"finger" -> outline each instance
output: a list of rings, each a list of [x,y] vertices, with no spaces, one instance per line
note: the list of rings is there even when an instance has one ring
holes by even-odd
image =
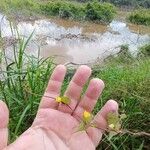
[[[7,129],[9,118],[9,112],[7,107],[5,103],[1,101],[0,102],[0,149],[2,149],[7,146],[8,138],[8,127]]]
[[[75,118],[77,116],[82,116],[84,111],[92,112],[93,109],[97,101],[97,100],[102,92],[104,88],[104,82],[101,80],[97,78],[91,80],[87,89],[84,96],[80,102],[74,113]]]
[[[71,104],[70,102],[69,107],[65,105],[61,104],[59,107],[59,110],[64,111],[62,112],[72,113],[72,112],[75,108],[77,104],[79,101],[83,87],[88,80],[91,74],[91,69],[87,66],[84,65],[80,66],[77,70],[70,83],[65,93],[65,95],[71,99]]]
[[[114,100],[109,100],[104,106],[98,113],[95,117],[93,121],[93,122],[96,126],[96,128],[92,127],[90,127],[87,129],[87,133],[95,145],[96,146],[98,145],[102,137],[102,135],[107,128],[108,124],[107,126],[107,115],[111,112],[116,112],[117,114],[118,110],[118,106],[117,102],[113,101]]]
[[[58,104],[55,100],[56,97],[60,95],[61,86],[65,76],[66,72],[66,67],[63,65],[58,65],[54,70],[52,74],[48,84],[45,92],[40,104],[40,107],[38,108],[51,108],[56,109],[58,105]]]

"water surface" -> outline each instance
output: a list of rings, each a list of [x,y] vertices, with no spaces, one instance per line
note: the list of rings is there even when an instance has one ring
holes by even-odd
[[[113,20],[109,25],[103,25],[86,22],[79,22],[67,20],[59,19],[45,19],[43,20],[37,20],[33,22],[21,22],[16,25],[21,36],[28,37],[34,30],[34,35],[31,42],[26,51],[26,53],[32,55],[37,56],[38,52],[38,48],[40,47],[40,56],[46,58],[50,56],[55,56],[57,63],[64,63],[68,62],[81,63],[94,63],[96,59],[103,60],[111,54],[117,53],[120,49],[120,45],[124,44],[128,44],[131,52],[136,55],[138,47],[150,41],[150,27],[139,26],[131,24],[127,24],[126,22],[117,20]],[[6,16],[4,17],[0,14],[1,25],[2,37],[11,37],[12,33],[10,28],[10,24]],[[13,57],[10,55],[13,55],[11,47],[8,47],[6,50],[9,57]]]

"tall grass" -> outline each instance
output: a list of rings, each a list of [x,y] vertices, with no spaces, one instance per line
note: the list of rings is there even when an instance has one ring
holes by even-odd
[[[14,61],[10,63],[8,63],[5,53],[5,50],[2,51],[4,52],[1,59],[5,60],[5,67],[1,72],[2,79],[0,81],[0,99],[3,99],[6,103],[11,113],[10,114],[10,137],[11,141],[15,139],[19,135],[26,129],[30,126],[33,120],[40,100],[46,85],[52,69],[53,67],[52,61],[49,59],[44,60],[39,58],[32,57],[25,54],[25,50],[31,38],[31,35],[28,40],[21,37],[17,38],[20,39],[18,43],[14,48],[12,53],[14,53]]]
[[[149,94],[150,88],[150,60],[148,57],[147,59],[133,60],[134,61],[129,63],[119,62],[114,60],[103,68],[97,68],[100,70],[94,75],[99,78],[103,79],[106,85],[106,86],[101,98],[97,104],[95,108],[95,113],[98,112],[105,102],[110,98],[115,100],[118,101],[120,108],[119,106],[119,111],[120,113],[124,113],[127,115],[127,119],[123,122],[123,129],[126,129],[136,133],[137,132],[146,132],[150,133],[149,125],[150,119],[149,115],[150,113],[150,92]],[[127,134],[125,135],[120,135],[116,136],[110,141],[105,137],[107,140],[103,142],[102,146],[99,147],[107,147],[115,149],[114,145],[120,150],[124,149],[128,150],[129,149],[139,149],[143,143],[145,148],[149,146],[149,141],[147,136],[138,136]],[[104,148],[100,148],[98,149],[102,149]]]
[[[93,76],[100,78],[105,82],[105,89],[94,110],[95,115],[105,103],[109,98],[116,100],[119,104],[119,113],[125,113],[128,117],[123,121],[122,128],[123,130],[127,130],[132,132],[132,134],[126,133],[128,134],[119,134],[111,139],[109,139],[108,135],[105,135],[100,145],[97,149],[99,150],[108,149],[122,150],[123,149],[127,150],[130,149],[147,149],[149,146],[149,137],[141,134],[143,132],[150,133],[149,125],[150,121],[149,117],[150,111],[149,109],[150,105],[150,93],[147,91],[150,91],[150,61],[148,53],[144,53],[145,55],[141,57],[138,56],[137,58],[133,57],[130,53],[127,45],[122,45],[120,51],[117,55],[112,57],[105,61],[104,66],[95,66],[93,70]],[[148,44],[141,49],[148,48]],[[140,47],[139,52],[140,54],[141,52]]]

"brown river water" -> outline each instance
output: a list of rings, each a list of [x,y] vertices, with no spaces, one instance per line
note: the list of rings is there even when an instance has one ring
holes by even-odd
[[[150,41],[150,29],[149,27],[133,25],[134,24],[129,24],[124,21],[118,19],[114,20],[108,25],[103,25],[86,22],[78,22],[69,20],[57,19],[46,19],[42,20],[37,20],[33,22],[21,22],[17,24],[18,32],[19,30],[20,35],[26,38],[29,37],[34,29],[34,34],[30,43],[26,51],[27,54],[37,56],[39,47],[40,47],[40,57],[46,58],[52,56],[54,56],[56,63],[64,63],[71,62],[79,64],[94,63],[97,59],[102,61],[110,55],[116,54],[120,49],[120,45],[124,44],[128,44],[131,52],[134,55],[136,55],[138,47],[142,46]],[[7,17],[3,17],[0,13],[0,18],[2,34],[2,37],[12,37],[12,33],[10,27]],[[12,47],[9,45],[6,49],[6,53],[7,57],[12,58],[13,56]]]

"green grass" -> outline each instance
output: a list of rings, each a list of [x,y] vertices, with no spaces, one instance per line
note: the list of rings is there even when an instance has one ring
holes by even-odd
[[[120,110],[119,108],[120,113],[124,113],[127,115],[127,119],[125,120],[123,124],[123,128],[135,132],[142,132],[140,131],[150,132],[149,126],[148,124],[150,116],[150,109],[149,111],[150,103],[150,93],[147,91],[150,91],[150,59],[146,59],[134,60],[134,62],[129,64],[121,63],[115,61],[111,64],[106,65],[104,68],[100,68],[99,73],[96,73],[96,76],[104,80],[104,81],[106,85],[105,89],[100,100],[95,108],[95,112],[98,112],[105,102],[110,98],[115,100],[119,102]],[[112,139],[113,144],[120,150],[125,149],[138,149],[142,143],[143,141],[145,146],[148,144],[148,137],[137,137],[129,135],[126,135],[122,136],[117,136]],[[109,141],[107,145],[104,141],[103,144],[109,146],[110,142]]]
[[[30,57],[25,54],[24,51],[31,37],[27,40],[24,39],[20,37],[17,37],[20,39],[18,43],[19,47],[14,47],[13,54],[14,52],[14,62],[8,64],[5,58],[5,54],[4,52],[1,59],[5,60],[6,65],[4,69],[1,73],[3,77],[1,81],[0,82],[0,99],[3,99],[6,103],[11,113],[10,116],[10,137],[11,141],[12,141],[27,128],[31,125],[32,122],[36,112],[38,105],[38,103],[42,95],[50,75],[52,71],[52,67],[53,65],[51,60],[49,59],[45,60],[33,57]],[[38,93],[37,95],[31,94],[30,92],[34,93]],[[26,57],[27,61],[25,62],[24,60]]]
[[[139,54],[138,52],[138,57],[149,57],[150,55],[150,44],[145,44],[147,45],[142,46],[140,49]]]
[[[132,23],[140,25],[145,25],[150,26],[150,9],[139,9],[141,10],[136,10],[131,13],[128,17],[128,20]]]
[[[18,13],[22,13],[30,16],[31,15],[39,14],[49,16],[56,16],[61,18],[72,19],[83,21],[85,20],[98,22],[99,23],[108,23],[112,21],[116,13],[115,7],[112,4],[108,3],[100,3],[97,1],[93,2],[83,3],[73,2],[65,0],[50,0],[46,1],[32,0],[1,0],[0,3],[0,10],[10,15],[10,16],[14,16],[12,14],[16,15]]]
[[[94,110],[94,113],[98,112],[104,104],[108,99],[113,99],[118,101],[120,107],[119,110],[120,113],[124,113],[128,116],[123,123],[123,129],[127,129],[133,132],[150,132],[149,128],[150,100],[150,78],[150,61],[149,57],[137,59],[133,58],[127,59],[123,59],[122,54],[117,56],[113,58],[102,66],[95,66],[92,77],[97,77],[103,79],[106,85],[105,89]],[[6,65],[5,69],[1,73],[3,78],[0,82],[0,99],[3,99],[7,104],[10,110],[10,122],[9,126],[10,130],[10,141],[13,141],[31,125],[36,113],[39,103],[48,81],[50,75],[54,67],[52,60],[50,59],[43,60],[43,59],[33,57],[25,55],[25,50],[32,36],[27,40],[26,40],[18,36],[19,42],[18,47],[14,47],[14,52],[15,58],[14,62],[8,64],[6,60]],[[148,137],[144,136],[137,137],[133,135],[126,134],[124,135],[118,135],[109,140],[106,135],[105,135],[101,144],[98,148],[99,150],[108,148],[111,149],[125,150],[132,149],[141,149],[144,147],[149,146]],[[64,92],[72,76],[74,71],[70,70],[66,77],[63,85],[62,92]],[[5,54],[3,54],[1,59],[5,60]],[[122,47],[127,50],[126,46]]]

